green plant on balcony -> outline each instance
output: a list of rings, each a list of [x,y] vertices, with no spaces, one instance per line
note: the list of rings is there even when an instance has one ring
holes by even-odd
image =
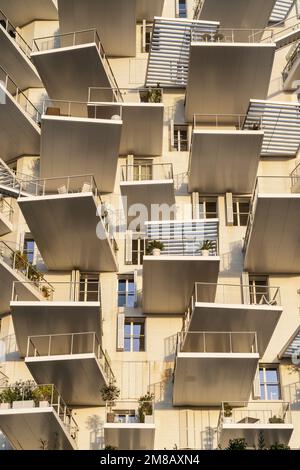
[[[100,391],[102,399],[106,404],[108,407],[109,411],[107,414],[107,422],[110,423],[114,422],[114,414],[112,411],[112,409],[120,395],[120,389],[115,385],[115,381],[113,381],[107,385],[103,386]]]
[[[14,402],[18,401],[22,401],[35,400],[35,390],[36,386],[35,383],[29,380],[30,381],[19,381],[3,390],[0,395],[0,402],[10,404],[10,405]]]
[[[162,242],[155,240],[151,241],[147,244],[147,254],[156,255],[156,256],[160,254],[160,252],[164,249],[164,245]]]
[[[272,424],[283,424],[284,422],[284,420],[282,418],[278,417],[275,415],[270,418],[269,419],[269,423]]]
[[[21,270],[21,271],[26,269],[28,264],[28,260],[27,255],[26,255],[19,250],[15,252],[12,252],[11,257],[12,264],[14,268],[14,269]]]
[[[270,446],[269,450],[273,451],[274,449],[274,451],[279,450],[279,451],[284,450],[290,450],[290,447],[288,445],[281,443],[276,442],[276,443]]]
[[[37,403],[40,402],[46,402],[51,403],[52,400],[53,388],[51,385],[41,385],[43,386],[38,386],[34,389],[33,393],[35,402]]]
[[[213,250],[213,242],[210,240],[204,240],[200,245],[198,249],[197,248],[197,252],[201,252],[203,256],[209,256],[209,253],[212,248]]]
[[[140,397],[139,400],[138,416],[140,424],[141,423],[145,423],[145,416],[152,416],[153,414],[153,406],[154,394],[148,392],[146,395]]]
[[[246,442],[245,438],[238,438],[234,439],[230,439],[229,442],[228,447],[224,450],[246,450],[247,446],[247,442]]]
[[[148,103],[161,103],[162,101],[162,91],[160,87],[160,84],[158,83],[156,88],[149,88],[147,92],[147,99]]]
[[[44,285],[43,287],[42,285],[41,291],[43,296],[47,299],[49,299],[51,295],[51,289],[48,287]]]

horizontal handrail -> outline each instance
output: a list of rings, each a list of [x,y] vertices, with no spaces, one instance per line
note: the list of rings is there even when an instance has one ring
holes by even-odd
[[[154,164],[152,163],[140,163],[142,164],[124,165],[121,166],[121,182],[138,181],[142,181],[165,180],[170,180],[174,179],[173,164],[169,163]]]
[[[117,118],[117,116],[120,121],[122,119],[123,111],[122,105],[118,102],[117,111],[111,109],[111,103],[108,101],[97,104],[98,103],[91,103],[83,101],[57,100],[53,100],[47,99],[43,101],[42,112],[42,116],[69,117],[74,117],[94,119],[108,119],[113,120]],[[108,115],[99,115],[99,110],[104,108],[108,108]]]
[[[218,28],[216,32],[211,33],[207,32],[203,32],[191,31],[191,42],[218,43],[233,43],[237,42],[246,43],[260,43],[260,38],[266,30],[261,29],[249,28]],[[273,42],[271,35],[268,42]]]
[[[119,400],[112,403],[106,403],[106,423],[113,424],[111,423],[120,424],[133,424],[138,423],[145,424],[154,424],[155,418],[155,400],[144,400],[141,402],[137,400],[125,400]]]
[[[233,331],[192,331],[190,332],[182,331],[178,333],[177,352],[190,353],[221,353],[225,354],[244,353],[254,354],[258,353],[257,332]]]
[[[289,73],[299,56],[300,54],[300,43],[299,43],[293,53],[290,57],[282,72],[283,81],[285,82],[287,80],[288,76]]]
[[[2,10],[0,10],[0,24],[14,41],[24,54],[29,58],[32,51],[31,47],[28,44],[20,34]]]
[[[263,129],[263,122],[262,117],[257,118],[254,123],[246,124],[247,115],[241,114],[195,114],[193,118],[193,130],[203,127],[209,127],[207,128],[216,127],[224,127],[225,129],[233,127],[237,130],[259,130]]]
[[[89,87],[88,99],[89,103],[106,102],[116,102],[149,103],[163,103],[163,88],[159,87],[151,87],[129,88],[122,88],[94,87]],[[120,91],[120,94],[116,93]]]
[[[220,409],[218,428],[222,427],[225,423],[236,424],[246,424],[248,427],[249,423],[254,425],[258,424],[273,424],[279,427],[283,424],[288,424],[292,423],[291,412],[291,407],[289,402],[275,401],[259,401],[239,402],[231,401],[222,403],[221,410]]]

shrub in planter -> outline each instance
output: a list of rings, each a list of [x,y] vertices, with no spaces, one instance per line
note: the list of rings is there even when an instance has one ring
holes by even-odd
[[[228,404],[230,403],[224,403],[224,423],[231,423],[232,421],[232,407]]]
[[[152,416],[153,414],[153,406],[154,394],[147,393],[146,395],[140,397],[139,402],[138,414],[139,422],[141,423],[145,423],[145,416]]]
[[[270,446],[269,450],[290,450],[290,447],[287,445],[281,443],[277,443],[276,441],[276,443]]]
[[[112,408],[115,404],[115,401],[119,398],[120,394],[120,390],[115,384],[115,380],[108,385],[104,385],[100,391],[102,399],[107,405],[109,409],[109,411],[107,414],[107,422],[109,423],[113,423],[114,421],[114,413],[112,412]]]
[[[284,422],[284,420],[282,418],[278,417],[275,415],[273,417],[269,418],[269,423],[272,424],[283,424]]]
[[[203,256],[209,256],[209,252],[212,248],[213,250],[213,245],[212,241],[208,240],[204,240],[197,251],[202,253]]]
[[[164,244],[163,243],[159,241],[153,240],[154,241],[150,241],[147,246],[147,254],[158,255],[160,254],[161,250],[165,249],[164,248]]]
[[[246,450],[247,446],[247,443],[245,439],[243,438],[238,438],[236,439],[230,439],[229,441],[228,448],[227,446],[226,450]]]

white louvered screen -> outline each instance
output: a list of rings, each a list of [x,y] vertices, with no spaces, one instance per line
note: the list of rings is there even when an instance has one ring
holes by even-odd
[[[275,4],[272,12],[270,17],[270,21],[271,23],[275,23],[280,22],[285,20],[293,6],[295,2],[295,0],[277,0]]]
[[[124,350],[124,338],[125,318],[125,314],[121,313],[119,313],[117,317],[117,348],[119,351]]]

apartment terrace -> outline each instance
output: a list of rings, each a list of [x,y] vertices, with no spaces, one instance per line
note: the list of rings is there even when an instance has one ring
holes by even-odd
[[[61,397],[54,385],[32,385],[24,386],[20,389],[15,385],[11,385],[10,387],[0,388],[1,401],[0,406],[0,428],[10,443],[14,450],[40,450],[43,442],[45,446],[45,450],[77,450],[77,442],[78,426],[72,415],[71,411]],[[5,400],[14,398],[13,402]]]
[[[257,273],[284,273],[288,274],[299,273],[300,268],[299,249],[299,219],[300,199],[299,168],[298,166],[290,176],[264,176],[258,177],[252,200],[251,212],[250,212],[244,245],[245,259],[245,270]]]
[[[173,406],[209,406],[216,405],[231,396],[238,400],[248,400],[250,395],[259,360],[259,356],[256,332],[216,331],[196,331],[188,332],[182,331],[178,336],[174,373]]]
[[[13,228],[13,214],[14,212],[11,204],[4,198],[0,196],[0,236],[2,236],[7,235],[7,234],[12,232]]]
[[[189,164],[189,192],[198,191],[202,193],[216,193],[223,194],[227,192],[238,194],[251,193],[255,183],[264,135],[261,119],[245,126],[246,115],[212,115],[194,114]]]
[[[85,272],[117,272],[116,250],[117,246],[112,231],[108,213],[103,203],[93,176],[89,175],[47,179],[36,182],[36,193],[27,197],[19,197],[18,203],[23,215],[36,242],[42,257],[49,270],[57,271],[70,271],[75,268]]]

